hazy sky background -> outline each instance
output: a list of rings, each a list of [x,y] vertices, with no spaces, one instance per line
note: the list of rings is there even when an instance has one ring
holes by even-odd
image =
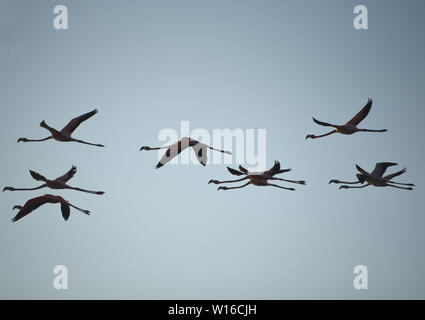
[[[425,180],[423,134],[425,87],[425,1],[204,1],[0,1],[0,120],[1,157],[0,180],[2,186],[29,187],[38,185],[27,172],[29,168],[54,179],[75,164],[79,170],[69,185],[107,192],[102,196],[59,190],[1,193],[0,246],[0,298],[28,298],[231,299],[350,299],[425,298],[425,280],[423,186]],[[169,165],[155,171],[157,152],[138,152],[141,145],[161,145],[156,136],[165,127],[179,131],[181,120],[189,120],[192,129],[267,128],[267,162],[270,167],[275,159],[294,170],[283,178],[308,180],[307,186],[296,186],[296,192],[251,186],[241,190],[216,192],[217,186],[206,184],[211,179],[232,179],[224,165]],[[382,187],[340,191],[336,185],[328,185],[329,179],[354,180],[356,163],[369,171],[380,161],[398,162],[393,172],[405,166],[409,169],[398,181],[416,183],[414,192]],[[76,138],[106,145],[106,149],[54,141],[16,144],[18,137],[43,138],[49,133],[38,126],[41,120],[60,130],[70,119],[95,108],[100,112],[75,131]],[[360,127],[376,129],[389,128],[388,133],[359,133],[351,136],[335,135],[316,140],[304,140],[306,133],[321,134],[328,130],[313,123],[311,116],[328,122],[345,123],[370,99],[374,99],[372,110]],[[90,217],[72,209],[69,222],[63,222],[59,205],[46,205],[14,224],[12,206],[45,193],[58,194],[93,213]],[[369,30],[357,31],[353,28],[353,7],[364,3],[369,8]],[[353,266],[361,264],[369,267],[369,290],[353,289]],[[69,30],[53,29],[53,7],[59,3],[68,6]],[[54,265],[65,264],[69,272],[69,291],[53,289]]]

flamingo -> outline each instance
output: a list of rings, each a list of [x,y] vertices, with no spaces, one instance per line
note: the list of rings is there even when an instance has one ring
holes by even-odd
[[[59,131],[47,125],[44,120],[40,123],[40,127],[47,129],[51,134],[51,135],[45,138],[39,140],[23,138],[19,138],[17,142],[40,142],[45,141],[50,139],[54,139],[61,142],[74,142],[81,143],[94,146],[103,147],[105,146],[101,144],[95,144],[76,139],[71,137],[72,133],[77,129],[80,124],[91,117],[98,112],[97,109],[92,111],[75,118],[70,121],[63,129]]]
[[[325,134],[317,136],[310,134],[306,136],[306,139],[310,138],[314,139],[327,136],[337,132],[342,134],[349,135],[353,134],[357,132],[386,132],[388,129],[371,130],[373,129],[361,129],[356,126],[368,115],[368,114],[372,106],[373,99],[369,99],[366,105],[350,120],[346,124],[342,125],[336,125],[324,122],[318,120],[313,117],[313,121],[318,124],[322,126],[330,127],[334,127],[335,129]]]
[[[406,168],[391,174],[384,176],[383,175],[388,167],[397,165],[397,163],[387,162],[381,162],[376,164],[374,170],[370,173],[369,173],[356,164],[356,167],[360,174],[355,174],[359,181],[351,182],[340,181],[334,179],[329,181],[329,184],[333,183],[340,184],[346,184],[339,187],[339,189],[362,188],[372,185],[378,187],[383,187],[387,186],[400,189],[409,190],[414,190],[410,188],[416,185],[409,183],[401,183],[392,181],[392,179],[406,172]],[[364,182],[368,182],[364,185],[360,186],[348,186],[347,184],[353,185],[356,184],[363,184]],[[408,187],[401,187],[396,185],[410,186]]]
[[[139,151],[146,150],[152,150],[167,149],[166,151],[156,166],[156,169],[158,169],[164,165],[183,151],[189,147],[192,147],[199,162],[205,167],[207,160],[207,148],[227,154],[231,155],[231,152],[218,149],[216,149],[208,145],[202,143],[194,139],[186,137],[183,137],[175,143],[168,146],[158,147],[153,148],[148,146],[142,146]]]
[[[239,166],[239,171],[228,167],[227,168],[230,173],[237,176],[246,175],[242,179],[223,181],[213,180],[209,180],[208,184],[212,183],[217,184],[239,182],[239,181],[250,180],[244,184],[239,186],[233,187],[220,186],[217,190],[224,190],[237,189],[245,187],[250,184],[258,186],[271,186],[283,189],[294,191],[294,188],[289,188],[270,183],[269,184],[268,180],[275,180],[304,185],[307,182],[303,181],[297,181],[278,178],[273,177],[277,174],[283,173],[291,171],[291,169],[280,169],[280,165],[279,161],[275,161],[274,166],[270,169],[266,171],[262,172],[250,172],[242,166]]]
[[[90,214],[90,211],[79,208],[73,205],[66,200],[59,196],[55,196],[50,194],[45,194],[45,195],[30,199],[26,202],[24,206],[15,205],[12,210],[19,209],[19,211],[16,216],[12,220],[12,222],[16,222],[36,209],[43,205],[47,203],[61,203],[61,209],[62,215],[65,221],[67,221],[70,215],[70,206],[88,215]]]
[[[50,180],[46,178],[38,173],[31,170],[29,171],[31,175],[35,180],[44,182],[43,184],[37,187],[31,188],[24,188],[4,187],[3,191],[23,191],[36,190],[47,187],[53,189],[70,189],[78,191],[101,195],[105,193],[102,191],[92,191],[84,189],[72,187],[65,183],[70,180],[75,174],[77,169],[74,165],[70,170],[63,175],[59,177],[54,180]]]

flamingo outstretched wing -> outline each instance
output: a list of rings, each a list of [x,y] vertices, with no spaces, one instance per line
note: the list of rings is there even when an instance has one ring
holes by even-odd
[[[363,169],[358,165],[356,163],[356,167],[359,172],[364,175],[368,176],[370,175],[367,171]]]
[[[183,151],[189,147],[189,139],[180,139],[179,141],[169,146],[166,150],[164,154],[156,166],[156,169],[158,169],[167,163],[182,152]]]
[[[320,121],[316,119],[313,116],[313,121],[317,124],[322,125],[320,126],[333,127],[337,127],[337,125],[331,124],[326,122]]]
[[[193,150],[194,151],[198,161],[204,166],[206,165],[207,161],[207,146],[201,143],[198,143],[192,146]]]
[[[12,222],[15,222],[21,219],[30,213],[46,203],[49,202],[49,198],[45,195],[43,196],[38,197],[28,200],[25,204],[19,211],[16,216],[12,219]]]
[[[403,169],[394,173],[384,176],[383,179],[388,181],[393,179],[394,178],[403,174],[407,171],[406,168],[403,168]]]
[[[388,167],[397,165],[397,163],[387,162],[379,162],[381,163],[376,163],[374,170],[371,173],[371,175],[379,177],[382,177]]]
[[[88,119],[94,115],[98,112],[96,108],[95,110],[92,111],[77,117],[71,120],[60,132],[66,135],[72,136],[71,135],[80,124]]]
[[[266,171],[264,173],[268,175],[274,175],[278,173],[279,173],[280,169],[280,163],[279,161],[275,161],[275,162],[273,166],[273,167]]]
[[[356,126],[367,116],[372,106],[373,101],[372,99],[368,99],[368,101],[366,105],[351,119],[345,124],[350,125]]]
[[[70,214],[70,206],[66,203],[61,203],[61,212],[64,219],[66,222],[69,218]]]
[[[55,181],[59,182],[64,183],[68,182],[75,174],[77,171],[77,170],[76,166],[73,165],[71,169],[67,172],[61,176],[55,179]]]
[[[30,174],[35,180],[40,181],[46,182],[47,179],[42,175],[34,171],[30,170],[29,169]]]
[[[245,174],[247,173],[241,172],[239,171],[229,167],[227,167],[228,171],[232,174],[238,176],[240,176]]]

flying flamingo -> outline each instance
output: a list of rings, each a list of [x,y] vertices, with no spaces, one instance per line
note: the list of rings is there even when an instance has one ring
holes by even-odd
[[[70,215],[70,206],[88,215],[90,214],[90,211],[78,208],[70,203],[66,200],[59,196],[55,196],[50,194],[44,194],[46,195],[31,199],[26,202],[24,206],[16,205],[12,209],[20,209],[16,216],[12,220],[12,222],[16,222],[36,209],[43,205],[47,203],[61,203],[61,209],[62,215],[65,221],[67,221]]]
[[[59,131],[47,125],[44,119],[40,124],[41,127],[47,129],[51,134],[51,135],[43,139],[36,140],[32,139],[23,138],[19,138],[17,142],[40,142],[48,140],[53,138],[54,139],[61,142],[74,142],[86,144],[101,147],[105,146],[101,144],[95,144],[76,139],[71,137],[72,133],[77,129],[80,124],[91,117],[98,112],[97,109],[92,111],[75,118],[70,121],[63,129]]]
[[[147,146],[142,146],[139,151],[146,150],[152,150],[167,149],[166,151],[156,166],[156,169],[158,169],[164,165],[183,151],[189,147],[192,147],[199,162],[204,166],[206,165],[207,161],[207,148],[227,154],[231,155],[231,152],[217,149],[202,143],[194,139],[186,137],[183,137],[173,144],[168,146],[160,147],[156,147],[152,148]]]
[[[47,187],[53,189],[70,189],[78,191],[101,195],[105,193],[102,191],[93,191],[72,187],[65,183],[70,180],[75,174],[77,169],[74,165],[70,170],[63,175],[59,177],[54,180],[50,180],[46,178],[38,173],[30,170],[31,175],[35,180],[44,182],[45,183],[37,187],[31,188],[24,188],[4,187],[3,191],[23,191],[36,190]]]
[[[359,181],[352,182],[348,182],[336,180],[330,180],[329,183],[344,184],[339,189],[359,188],[363,188],[372,185],[378,187],[383,187],[387,186],[407,190],[413,190],[412,186],[415,184],[407,183],[402,183],[391,181],[394,178],[406,172],[406,168],[391,174],[384,176],[383,175],[388,167],[397,165],[397,163],[385,162],[380,162],[382,163],[377,163],[373,171],[369,173],[356,164],[356,167],[360,174],[355,174]],[[345,184],[363,184],[364,182],[368,182],[364,185],[360,186],[349,186]],[[397,186],[395,184],[408,186],[410,187],[403,187]]]
[[[325,134],[317,136],[310,134],[306,136],[306,139],[310,138],[314,139],[326,136],[337,132],[342,134],[349,135],[358,132],[386,132],[387,129],[374,130],[370,129],[361,129],[356,126],[368,115],[368,114],[372,106],[372,99],[368,99],[367,103],[355,116],[344,125],[336,125],[324,122],[318,120],[313,117],[313,121],[318,124],[322,126],[330,127],[334,127],[335,129]]]
[[[226,190],[242,188],[247,186],[250,184],[258,186],[271,186],[283,189],[294,191],[294,188],[289,188],[269,183],[268,180],[275,180],[304,185],[306,181],[300,181],[288,180],[280,178],[273,177],[278,174],[291,171],[291,169],[280,169],[280,163],[276,160],[274,166],[270,169],[266,171],[262,172],[250,172],[242,166],[238,166],[240,171],[227,167],[228,171],[232,174],[237,176],[246,175],[242,179],[223,181],[213,180],[209,180],[208,184],[212,183],[216,184],[229,183],[237,182],[249,179],[247,183],[240,186],[234,187],[221,186],[216,190]]]

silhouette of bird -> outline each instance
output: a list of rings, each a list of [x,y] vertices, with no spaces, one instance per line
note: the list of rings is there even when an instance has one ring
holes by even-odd
[[[207,161],[207,148],[227,154],[231,155],[231,152],[217,149],[202,143],[194,139],[186,137],[183,137],[175,143],[168,146],[160,147],[156,147],[142,146],[139,151],[146,150],[152,150],[167,149],[166,151],[156,166],[156,169],[158,169],[164,165],[183,151],[189,147],[192,147],[199,162],[204,166],[206,165]]]
[[[376,163],[374,170],[370,173],[369,173],[356,164],[356,167],[360,174],[355,174],[359,181],[351,182],[340,181],[334,179],[329,181],[329,184],[333,183],[340,184],[344,184],[338,189],[363,188],[372,185],[378,187],[383,187],[387,186],[407,190],[414,190],[410,188],[416,185],[409,183],[401,183],[392,181],[392,179],[396,177],[401,175],[406,172],[406,168],[391,174],[384,176],[383,175],[388,167],[397,165],[397,163],[387,162]],[[364,182],[368,182],[361,186],[348,186],[347,184],[363,184]],[[404,185],[410,187],[401,187],[396,185]]]
[[[310,134],[306,136],[306,139],[310,138],[314,139],[327,136],[334,133],[339,133],[347,135],[350,135],[357,132],[386,132],[388,129],[371,130],[373,129],[361,129],[356,126],[368,115],[368,114],[372,106],[372,99],[369,99],[366,105],[350,120],[344,125],[336,125],[324,122],[318,120],[313,117],[313,121],[318,124],[322,126],[330,127],[334,127],[335,129],[325,134],[317,136]]]
[[[217,184],[229,183],[238,182],[246,180],[250,180],[244,184],[239,186],[233,187],[220,186],[217,190],[226,190],[242,188],[247,186],[250,184],[257,186],[271,186],[283,189],[294,191],[294,188],[289,188],[270,183],[267,181],[272,180],[279,181],[283,181],[291,183],[300,184],[304,185],[307,182],[303,181],[298,181],[290,180],[279,178],[274,177],[275,175],[291,171],[291,169],[280,169],[280,165],[279,161],[275,161],[274,166],[270,169],[266,171],[262,172],[250,172],[242,166],[238,166],[240,171],[227,167],[228,171],[232,174],[238,176],[244,175],[245,177],[235,180],[222,181],[214,180],[209,180],[208,184],[212,183]]]
[[[65,221],[67,221],[70,215],[70,206],[88,215],[90,214],[90,211],[79,208],[73,205],[66,200],[59,196],[55,196],[50,194],[45,194],[45,195],[34,198],[27,201],[24,206],[15,205],[12,210],[19,209],[19,211],[16,216],[12,220],[13,223],[21,219],[27,215],[41,206],[47,203],[61,203],[61,209],[62,215]]]
[[[75,118],[70,121],[63,129],[59,131],[51,127],[43,120],[40,124],[41,127],[46,129],[52,134],[45,138],[39,140],[23,138],[19,138],[17,142],[40,142],[45,141],[50,139],[54,139],[61,142],[74,142],[101,147],[105,146],[101,144],[95,144],[76,139],[71,137],[72,133],[77,129],[80,124],[88,119],[98,112],[97,109],[92,111]]]
[[[35,180],[44,182],[43,184],[37,187],[31,188],[24,188],[4,187],[3,191],[25,191],[36,190],[47,187],[53,189],[70,189],[78,191],[101,195],[105,193],[102,191],[92,191],[84,189],[72,187],[65,183],[70,180],[75,174],[77,169],[74,165],[70,170],[63,175],[59,177],[54,180],[50,180],[46,178],[38,173],[31,170],[29,171],[31,175]]]

